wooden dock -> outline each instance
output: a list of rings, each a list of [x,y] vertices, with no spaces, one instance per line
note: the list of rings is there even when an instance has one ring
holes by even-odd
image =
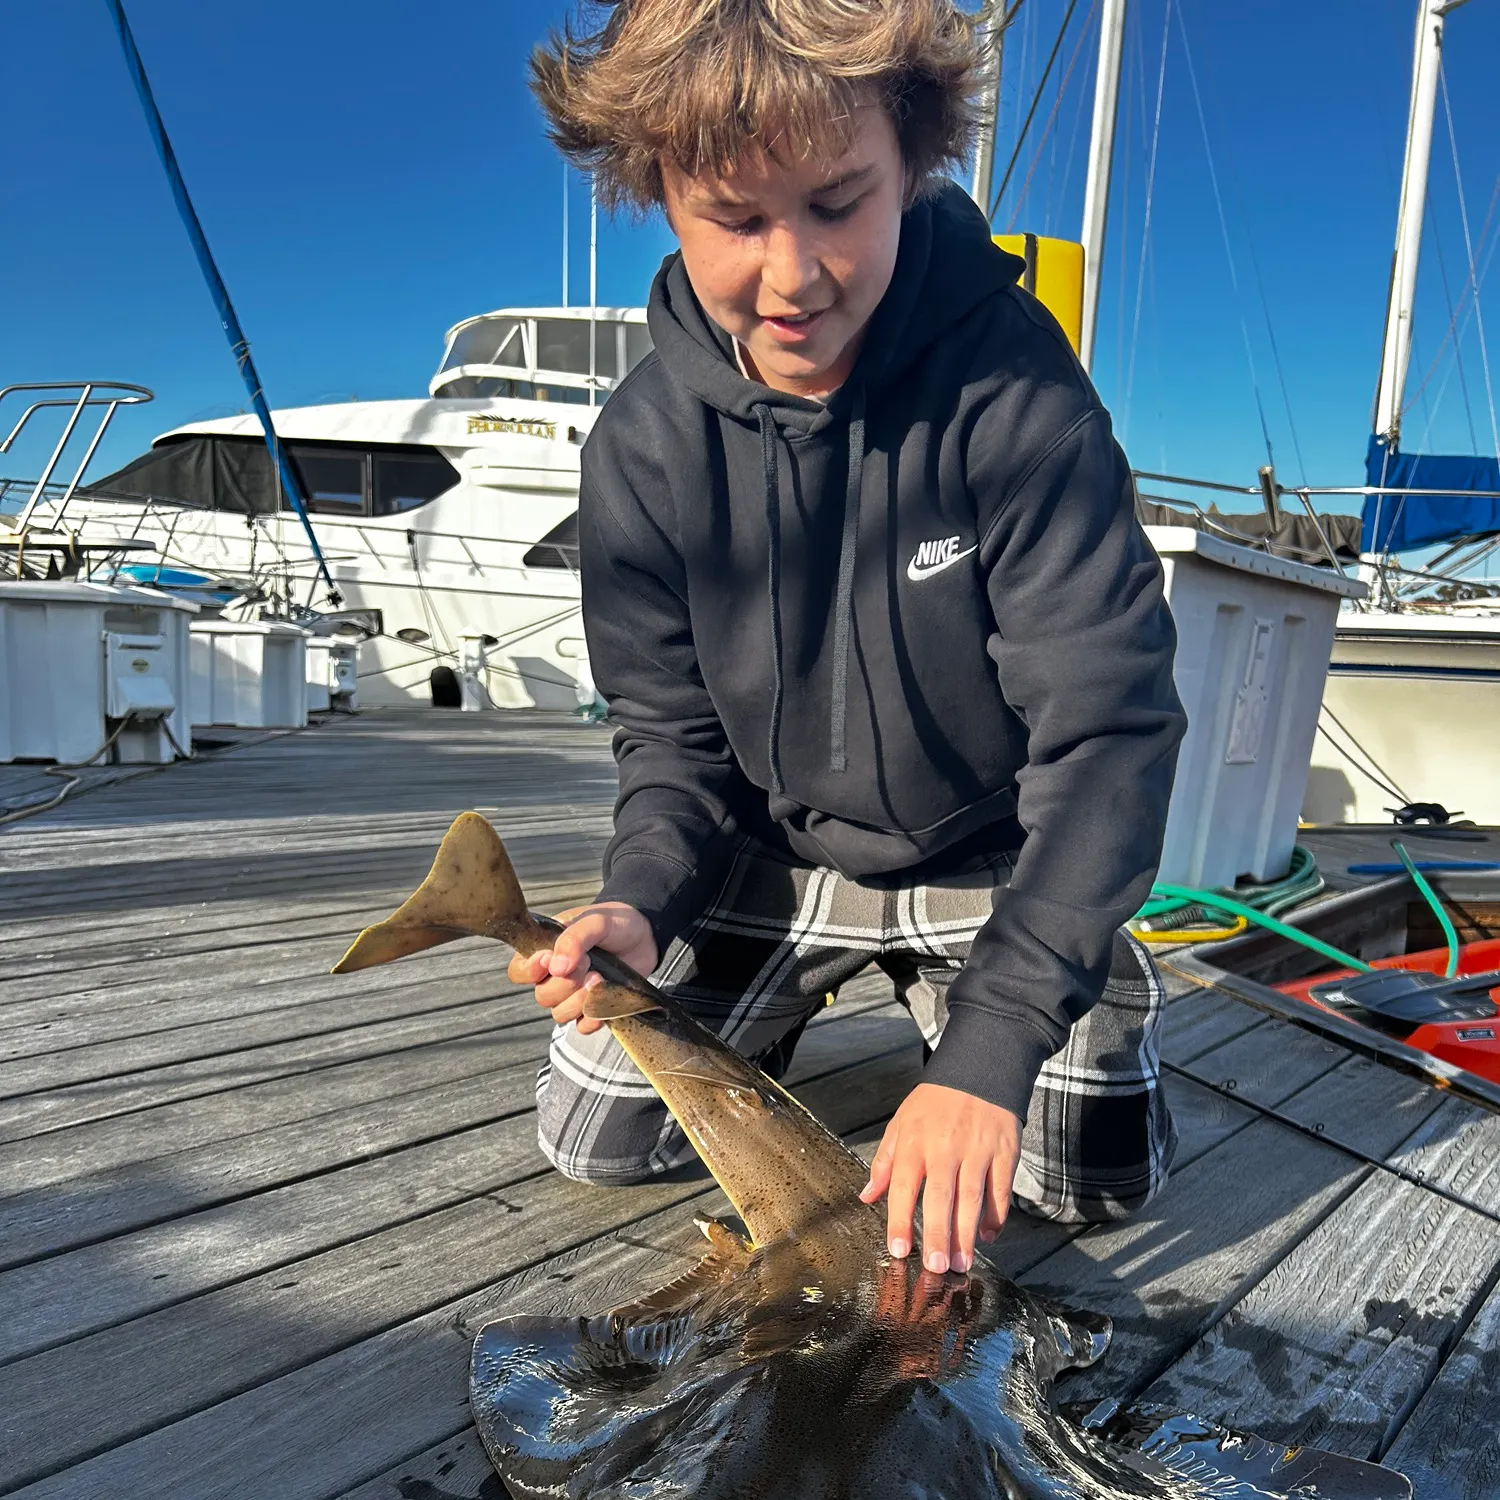
[[[607,732],[555,715],[365,714],[98,787],[0,833],[0,1494],[41,1497],[240,1497],[244,1500],[504,1500],[467,1419],[467,1351],[480,1324],[501,1312],[606,1306],[685,1266],[702,1244],[690,1221],[715,1195],[701,1175],[625,1190],[586,1189],[550,1172],[535,1146],[532,1089],[548,1026],[529,995],[507,984],[502,952],[475,942],[345,979],[326,972],[354,933],[409,892],[454,813],[475,806],[500,825],[535,904],[558,907],[591,894],[614,791]],[[1008,1273],[1116,1319],[1116,1342],[1104,1362],[1063,1387],[1067,1398],[1147,1395],[1274,1437],[1386,1460],[1410,1474],[1419,1500],[1492,1500],[1500,1488],[1500,1118],[1181,976],[1174,978],[1165,1052],[1183,1144],[1168,1191],[1134,1221],[1085,1233],[1015,1217],[994,1249]],[[867,1146],[920,1070],[919,1038],[883,979],[863,978],[808,1028],[788,1083],[835,1128]]]

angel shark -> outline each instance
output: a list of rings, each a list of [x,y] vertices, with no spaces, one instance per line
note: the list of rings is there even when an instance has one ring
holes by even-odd
[[[710,1248],[692,1272],[638,1300],[591,1316],[502,1318],[483,1327],[473,1351],[469,1400],[494,1468],[515,1500],[1023,1500],[1411,1500],[1406,1479],[1377,1465],[1228,1432],[1197,1417],[1145,1407],[1063,1413],[1050,1400],[1055,1376],[1101,1359],[1111,1336],[1107,1317],[1069,1309],[1009,1282],[981,1259],[968,1274],[936,1275],[886,1253],[883,1209],[859,1202],[867,1167],[786,1091],[637,974],[599,951],[590,957],[605,982],[588,992],[586,1012],[604,1021],[671,1110],[735,1209],[745,1234],[723,1222],[701,1220]],[[471,934],[499,939],[524,954],[552,946],[559,924],[530,912],[502,842],[484,818],[468,812],[452,824],[423,886],[390,918],[362,932],[335,970],[356,970]]]

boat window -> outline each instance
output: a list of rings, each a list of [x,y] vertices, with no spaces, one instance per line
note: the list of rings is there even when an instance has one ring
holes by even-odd
[[[537,323],[537,369],[587,375],[589,366],[588,345],[589,324],[581,320],[539,319]]]
[[[539,319],[537,323],[537,369],[588,376],[589,372],[589,319]],[[595,331],[595,376],[615,381],[620,376],[621,348],[620,331],[624,325],[614,321],[601,321],[592,325]]]
[[[289,449],[296,462],[306,488],[309,507],[314,512],[349,515],[367,513],[367,455],[359,451],[329,449],[290,444]]]
[[[503,398],[546,401],[588,405],[588,393],[586,389],[549,385],[536,385],[528,381],[494,377],[464,376],[444,383],[435,394],[438,399],[488,399]]]
[[[441,454],[410,455],[378,453],[373,454],[373,514],[378,515],[398,514],[423,506],[459,482],[459,474]]]
[[[521,321],[511,318],[482,320],[460,330],[454,339],[443,369],[449,369],[464,365],[501,365],[525,368],[526,364]]]
[[[555,526],[523,555],[523,567],[565,569],[576,572],[578,568],[579,539],[577,514],[575,511]]]
[[[622,353],[622,337],[623,325],[616,323],[596,324],[596,375],[614,380],[618,378],[620,361]]]

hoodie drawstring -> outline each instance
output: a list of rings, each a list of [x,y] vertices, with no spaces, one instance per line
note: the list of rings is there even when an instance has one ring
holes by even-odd
[[[766,515],[769,542],[768,551],[768,597],[772,645],[773,687],[768,740],[768,759],[772,794],[779,795],[784,792],[779,755],[779,739],[784,690],[781,622],[779,605],[780,587],[780,493],[774,417],[769,405],[757,404],[755,408],[761,434]]]
[[[865,452],[865,393],[862,385],[855,390],[849,427],[848,462],[842,533],[834,612],[833,669],[830,727],[830,770],[839,774],[847,770],[846,735],[847,689],[852,618],[852,606],[863,464]]]
[[[865,392],[861,385],[854,393],[849,429],[847,473],[839,561],[835,596],[830,721],[830,771],[841,774],[847,770],[847,693],[852,626],[853,597],[863,463],[865,455]],[[774,417],[768,404],[755,405],[762,445],[763,472],[768,540],[768,596],[772,648],[773,688],[768,737],[768,760],[772,793],[780,796],[785,790],[780,763],[779,742],[784,696],[784,669],[780,603],[781,548],[779,471]]]

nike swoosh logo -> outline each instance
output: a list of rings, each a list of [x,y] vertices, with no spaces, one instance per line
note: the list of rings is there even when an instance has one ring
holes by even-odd
[[[973,553],[977,550],[977,545],[949,557],[938,563],[919,568],[914,557],[908,564],[907,577],[913,581],[918,581],[940,572]]]

